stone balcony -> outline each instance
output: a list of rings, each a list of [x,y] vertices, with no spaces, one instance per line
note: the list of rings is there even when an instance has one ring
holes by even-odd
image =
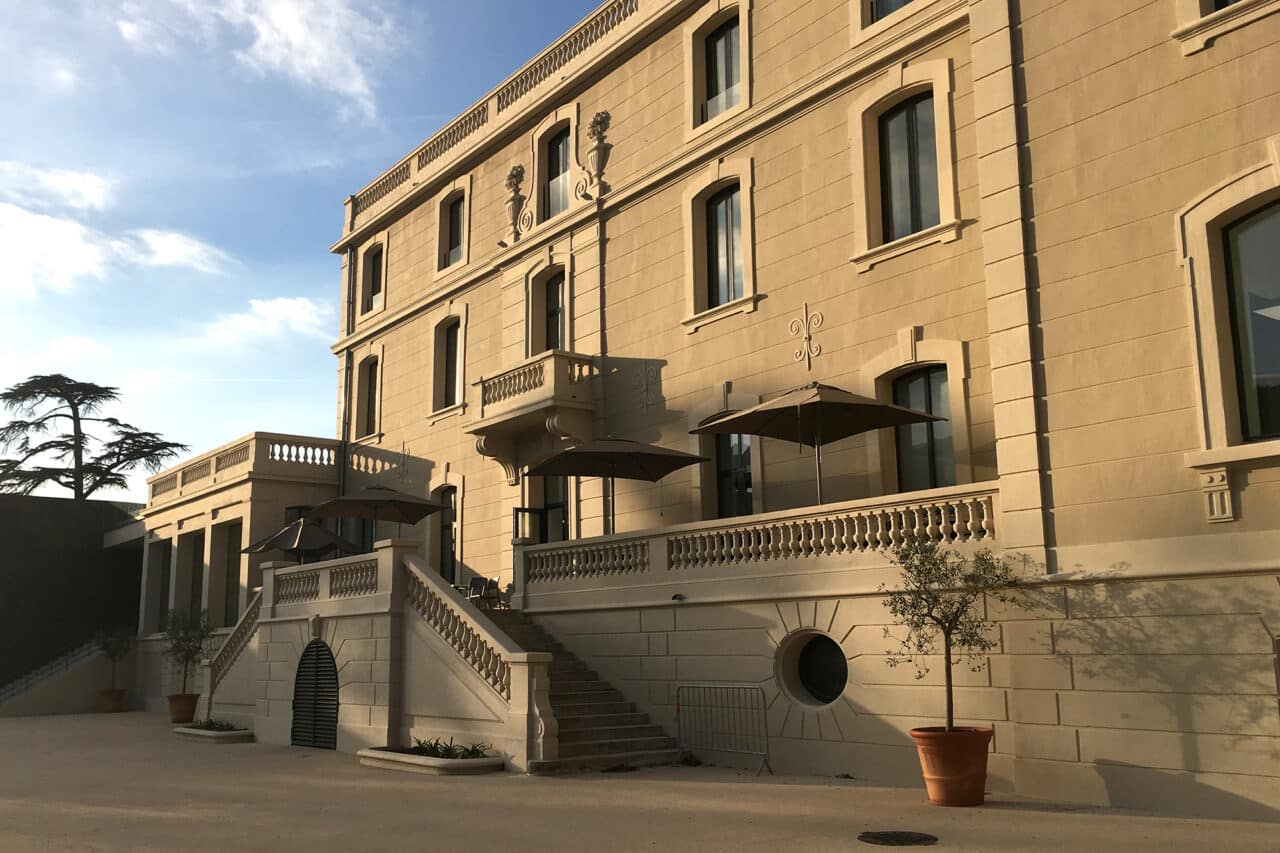
[[[515,548],[515,605],[531,613],[616,607],[669,605],[672,601],[698,603],[834,596],[876,592],[881,583],[893,583],[898,574],[890,559],[892,549],[910,536],[929,539],[966,554],[983,547],[998,552],[999,487],[994,481],[725,519],[710,520],[645,531]]]
[[[508,369],[475,382],[480,400],[475,420],[465,430],[478,436],[477,448],[480,453],[494,458],[502,464],[510,480],[514,480],[518,466],[533,461],[549,452],[562,437],[571,436],[580,441],[591,439],[595,408],[596,358],[559,350],[550,350],[527,359]]]
[[[248,479],[268,479],[325,485],[336,483],[339,442],[335,440],[293,435],[255,432],[148,478],[148,511],[194,497]]]

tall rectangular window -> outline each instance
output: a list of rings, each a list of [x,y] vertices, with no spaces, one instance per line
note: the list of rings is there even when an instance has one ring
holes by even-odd
[[[224,605],[224,626],[232,627],[237,623],[239,616],[240,571],[241,559],[240,551],[242,546],[242,522],[236,521],[225,526]]]
[[[464,195],[460,194],[447,204],[445,212],[444,246],[441,255],[441,270],[461,261],[463,252],[464,204],[465,200]]]
[[[703,120],[709,120],[737,105],[740,99],[740,79],[741,73],[739,39],[739,19],[734,17],[711,33],[706,40],[705,71],[706,87]]]
[[[886,111],[879,119],[879,132],[883,242],[887,243],[940,224],[939,197],[933,95],[929,92],[907,100]]]
[[[544,197],[543,201],[544,219],[548,219],[568,210],[570,195],[570,147],[571,141],[570,128],[566,127],[549,138],[546,147],[546,182],[543,192]]]
[[[381,246],[376,246],[364,254],[362,313],[382,307],[383,274],[383,250]]]
[[[448,583],[455,583],[457,578],[456,542],[457,532],[456,526],[457,518],[457,489],[451,485],[440,489],[436,500],[445,508],[439,513],[438,522],[440,532],[438,557],[440,574]]]
[[[909,4],[912,0],[870,0],[871,20],[876,21],[881,19],[904,7]]]
[[[455,319],[444,328],[443,351],[442,403],[444,408],[455,405],[459,402],[459,342],[460,322]]]
[[[363,405],[358,426],[358,437],[368,436],[376,432],[377,421],[378,379],[378,359],[372,359],[362,367],[361,390]]]
[[[544,287],[545,315],[545,327],[544,338],[546,350],[563,349],[565,345],[565,329],[564,290],[565,276],[562,271],[556,273],[546,280]]]
[[[955,463],[951,425],[948,419],[934,422],[897,426],[897,447],[899,491],[906,492],[955,485]],[[913,372],[897,379],[893,384],[894,404],[945,418],[950,417],[946,367],[934,366]]]
[[[203,597],[205,534],[203,529],[192,534],[189,563],[189,576],[190,580],[188,612],[193,620],[197,620],[202,610]]]
[[[543,487],[543,521],[544,527],[542,541],[545,543],[567,541],[569,537],[568,496],[568,487],[567,478],[562,476],[542,477]]]
[[[706,203],[707,225],[706,249],[707,253],[707,306],[708,310],[743,297],[743,265],[741,239],[740,191],[739,185],[735,184],[711,197]]]
[[[1241,432],[1245,442],[1280,438],[1280,276],[1280,203],[1273,203],[1228,227],[1225,234],[1230,310],[1241,418]]]
[[[719,519],[753,514],[754,510],[751,469],[751,436],[743,434],[716,435],[714,459],[716,469],[717,509]]]

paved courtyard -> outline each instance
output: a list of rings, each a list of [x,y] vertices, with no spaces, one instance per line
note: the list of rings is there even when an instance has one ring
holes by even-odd
[[[35,851],[308,851],[591,851],[873,851],[855,838],[867,829],[908,829],[936,834],[947,850],[1280,851],[1280,825],[1162,818],[1123,812],[1057,808],[998,796],[982,809],[929,808],[920,791],[869,787],[848,780],[754,776],[716,768],[659,768],[620,774],[591,774],[548,778],[511,775],[445,779],[362,768],[351,755],[262,745],[214,746],[174,738],[162,715],[136,714],[0,720],[0,852]]]

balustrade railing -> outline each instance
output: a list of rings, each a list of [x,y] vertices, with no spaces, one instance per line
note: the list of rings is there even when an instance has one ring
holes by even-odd
[[[859,555],[884,555],[912,536],[950,546],[996,546],[996,500],[999,487],[994,483],[981,483],[758,515],[681,525],[670,528],[523,548],[519,569],[526,587],[546,586],[572,581],[654,573],[690,572],[706,568],[812,558],[855,558]]]
[[[482,385],[482,404],[491,405],[527,393],[543,386],[545,382],[545,364],[540,361],[535,363],[522,366],[484,381]]]
[[[275,605],[287,605],[310,602],[318,599],[320,591],[319,570],[311,569],[283,574],[278,574],[275,582],[274,601]]]
[[[311,482],[336,479],[339,443],[335,440],[266,433],[255,433],[236,442],[209,452],[180,466],[160,473],[149,479],[151,505],[175,500],[253,474],[267,474],[283,478],[296,477]]]
[[[553,350],[538,355],[492,377],[482,377],[477,383],[481,392],[481,417],[489,416],[491,407],[507,408],[533,402],[538,395],[554,400],[558,398],[584,400],[589,396],[584,384],[595,375],[595,357],[558,350]]]
[[[506,700],[511,698],[511,669],[508,657],[515,649],[503,649],[490,630],[455,601],[449,601],[451,588],[415,566],[412,558],[406,558],[402,564],[407,579],[406,592],[407,601],[429,626],[455,650],[487,684]]]
[[[209,692],[212,696],[248,644],[257,628],[263,595],[259,589],[250,600],[244,612],[231,633],[213,658],[209,662]]]
[[[337,566],[330,569],[330,598],[342,598],[376,594],[378,586],[378,564],[376,558],[349,565]]]

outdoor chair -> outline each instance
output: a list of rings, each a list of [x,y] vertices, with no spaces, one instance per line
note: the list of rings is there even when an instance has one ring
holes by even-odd
[[[469,580],[466,590],[466,597],[468,601],[475,601],[478,603],[483,597],[486,584],[486,579],[482,577],[474,577]]]

